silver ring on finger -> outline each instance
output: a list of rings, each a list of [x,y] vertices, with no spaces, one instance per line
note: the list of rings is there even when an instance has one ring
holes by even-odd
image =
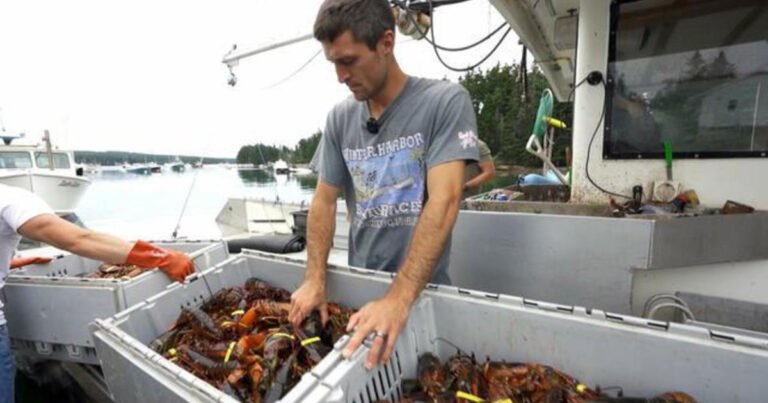
[[[380,337],[385,338],[387,337],[387,334],[384,332],[377,331],[375,332],[375,336],[376,338]]]

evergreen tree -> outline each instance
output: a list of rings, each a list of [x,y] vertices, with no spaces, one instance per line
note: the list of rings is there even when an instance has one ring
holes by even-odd
[[[706,68],[706,75],[708,79],[717,79],[721,80],[735,77],[735,65],[729,62],[723,50],[721,50],[718,55]]]
[[[683,74],[680,81],[690,81],[699,80],[705,77],[706,73],[705,61],[697,49],[692,56],[686,63],[686,68],[683,72]]]
[[[310,162],[320,141],[321,136],[322,132],[319,130],[309,137],[301,140],[299,142],[292,152],[292,156],[291,161],[295,163],[306,163]]]

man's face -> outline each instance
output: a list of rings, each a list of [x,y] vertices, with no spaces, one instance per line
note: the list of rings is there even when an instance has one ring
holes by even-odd
[[[356,41],[351,32],[347,30],[336,38],[333,42],[326,41],[322,42],[323,47],[326,58],[334,64],[338,81],[348,87],[358,101],[366,100],[376,95],[383,89],[387,75],[387,69],[386,54],[392,50],[388,40],[389,33],[385,34],[379,42],[375,50],[370,50],[365,43]]]

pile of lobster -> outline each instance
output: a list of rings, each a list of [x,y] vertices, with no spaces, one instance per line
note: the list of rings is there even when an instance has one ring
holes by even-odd
[[[347,322],[354,311],[332,303],[328,305],[329,319],[324,327],[321,323],[320,316],[316,311],[306,319],[299,328],[292,326],[288,320],[290,293],[284,289],[275,287],[252,277],[243,286],[222,289],[198,308],[193,306],[184,308],[172,329],[151,343],[150,347],[171,361],[231,396],[245,402],[275,402],[295,385],[303,374],[319,362],[345,332]]]
[[[406,389],[402,402],[473,402],[524,403],[586,403],[590,402],[659,403],[696,403],[695,399],[682,392],[670,392],[651,399],[641,399],[618,397],[610,397],[579,382],[572,377],[556,369],[541,364],[493,362],[488,359],[480,364],[474,357],[459,352],[442,365],[439,359],[431,353],[421,355],[418,362],[418,381],[410,383],[411,387]]]
[[[133,278],[147,271],[139,266],[122,264],[114,264],[102,263],[96,271],[87,275],[88,278],[124,279],[128,279]]]

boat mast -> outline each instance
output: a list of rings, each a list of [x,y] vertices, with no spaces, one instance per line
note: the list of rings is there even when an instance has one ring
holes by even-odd
[[[0,108],[0,130],[1,130],[0,134],[0,138],[2,138],[3,142],[6,146],[11,144],[11,143],[13,139],[9,137],[6,136],[6,131],[3,120],[2,119],[2,108]]]
[[[44,134],[43,141],[45,142],[46,148],[46,152],[48,157],[49,165],[49,170],[53,171],[54,169],[52,150],[49,131],[45,129]]]

